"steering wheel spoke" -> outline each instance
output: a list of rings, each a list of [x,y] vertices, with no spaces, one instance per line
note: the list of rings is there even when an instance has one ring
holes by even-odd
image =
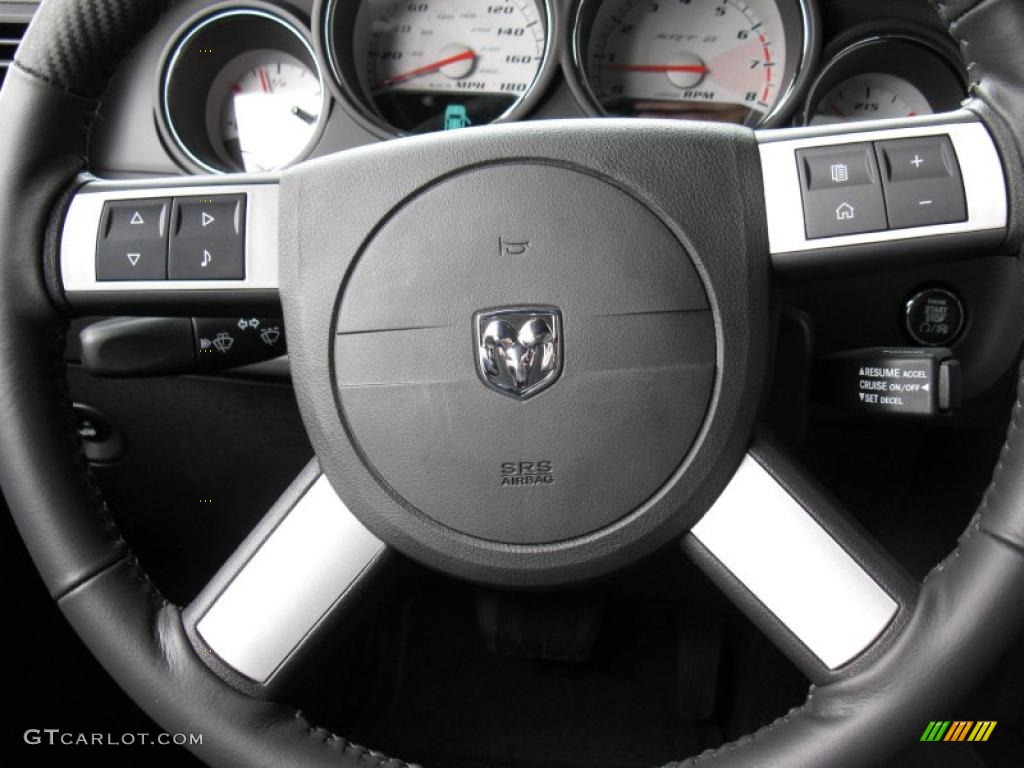
[[[309,464],[194,601],[182,612],[186,630],[200,657],[220,676],[245,692],[260,696],[279,688],[312,650],[361,604],[366,593],[379,586],[379,578],[388,572],[389,550],[355,518],[335,492],[315,461]]]
[[[59,291],[75,313],[162,315],[202,313],[208,316],[240,310],[275,309],[278,305],[278,185],[276,176],[226,177],[87,182],[71,197],[61,226],[58,259]]]
[[[1005,241],[1008,223],[1008,196],[1003,161],[988,128],[971,111],[963,110],[928,117],[758,132],[770,248],[775,270],[786,275],[819,274],[868,267],[897,267],[997,249]]]
[[[842,675],[882,639],[896,631],[912,606],[918,587],[841,509],[785,452],[763,440],[755,443],[714,505],[691,530],[683,547],[725,592],[813,681],[821,683]]]

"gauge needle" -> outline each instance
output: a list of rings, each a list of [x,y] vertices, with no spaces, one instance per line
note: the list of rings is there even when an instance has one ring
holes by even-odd
[[[260,67],[258,71],[262,92],[268,93],[272,91],[272,88],[268,77],[264,68]]]
[[[605,65],[605,68],[614,70],[636,72],[669,73],[674,72],[700,74],[706,74],[710,71],[707,66],[694,64],[682,65],[610,65]]]
[[[316,122],[317,118],[316,116],[307,112],[296,106],[291,108],[291,113],[311,126]]]
[[[457,54],[438,60],[426,65],[390,77],[376,84],[374,90],[380,89],[395,85],[420,76],[431,73],[451,64],[476,58],[475,51],[467,50]]]

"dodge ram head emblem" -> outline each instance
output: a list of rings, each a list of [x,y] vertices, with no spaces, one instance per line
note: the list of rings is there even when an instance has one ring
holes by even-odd
[[[477,349],[478,372],[485,384],[503,394],[519,399],[526,399],[547,388],[557,380],[561,370],[561,316],[558,310],[551,308],[517,308],[478,313],[475,325]]]

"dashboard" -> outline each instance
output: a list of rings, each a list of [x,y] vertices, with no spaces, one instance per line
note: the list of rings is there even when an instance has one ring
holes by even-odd
[[[925,0],[896,3],[864,0],[300,0],[296,2],[183,0],[174,4],[118,71],[93,133],[94,171],[114,178],[157,174],[258,172],[281,169],[302,160],[389,138],[511,121],[596,116],[722,121],[754,127],[810,125],[928,114],[953,109],[965,97],[967,81],[959,53]]]

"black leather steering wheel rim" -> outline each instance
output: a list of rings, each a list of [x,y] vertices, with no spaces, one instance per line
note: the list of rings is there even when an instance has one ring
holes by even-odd
[[[154,23],[164,3],[126,0],[49,0],[41,6],[0,97],[6,119],[0,130],[7,151],[0,160],[0,226],[6,246],[0,281],[0,445],[5,446],[0,478],[17,525],[53,597],[83,640],[124,689],[168,731],[206,733],[198,756],[215,765],[354,765],[365,762],[405,765],[318,728],[291,707],[249,697],[228,686],[202,663],[185,633],[179,609],[165,600],[119,534],[81,453],[64,387],[62,361],[65,308],[55,305],[49,286],[55,276],[54,244],[47,241],[51,212],[88,164],[88,133],[101,96],[118,61]],[[986,496],[953,552],[924,580],[906,625],[849,676],[812,688],[805,703],[758,732],[681,765],[871,765],[920,732],[924,705],[935,707],[950,701],[988,668],[1019,630],[1024,612],[1024,438],[1017,426],[1024,403],[1024,373],[1005,445]],[[969,58],[973,98],[970,107],[982,117],[1003,150],[1011,195],[1011,233],[1018,229],[1022,133],[1024,129],[1024,62],[1015,47],[1024,34],[1024,7],[1013,0],[936,0],[936,6]]]

